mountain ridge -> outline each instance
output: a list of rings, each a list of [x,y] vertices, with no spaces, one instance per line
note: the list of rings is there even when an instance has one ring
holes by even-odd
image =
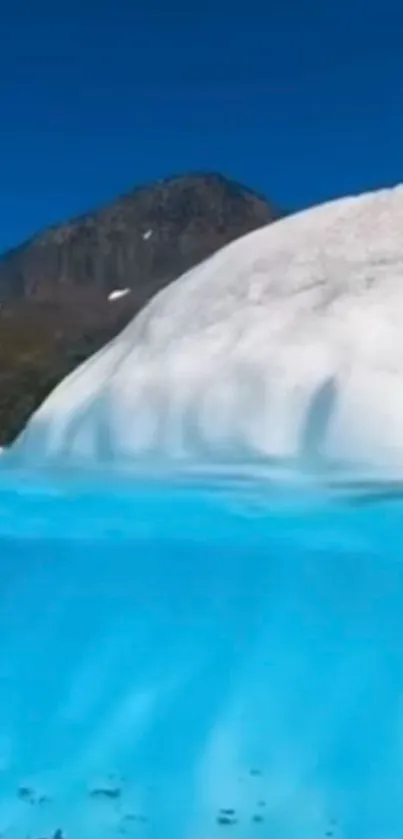
[[[172,253],[165,253],[164,265],[157,267],[157,274],[165,273],[171,279],[235,238],[283,216],[262,195],[218,173],[194,173],[175,175],[157,181],[150,185],[141,185],[98,207],[40,230],[19,245],[14,246],[0,254],[0,295],[4,303],[13,296],[32,295],[50,298],[63,273],[67,270],[69,283],[76,286],[83,282],[94,282],[100,274],[108,287],[120,282],[123,274],[127,283],[127,272],[131,270],[156,272],[156,265],[136,265],[135,260],[140,258],[140,238],[154,225],[153,234],[157,236],[157,244],[152,250],[160,250],[167,244],[166,239],[175,235],[182,247],[181,259],[171,268]],[[80,261],[58,260],[56,251],[67,247],[83,249],[86,259],[93,260],[88,272]],[[52,270],[52,287],[44,293],[43,286],[47,280],[40,276],[34,283],[31,276],[39,270],[46,276]],[[116,236],[107,254],[102,234]],[[110,250],[115,258],[119,250],[120,261],[112,258],[110,265],[104,264]],[[103,264],[96,265],[95,252]],[[109,267],[111,275],[105,276]]]
[[[73,222],[77,223],[84,222],[90,217],[100,215],[118,203],[133,199],[140,194],[156,187],[187,179],[212,179],[227,185],[232,184],[239,187],[263,202],[273,207],[274,212],[278,212],[280,218],[288,214],[284,209],[278,210],[275,205],[271,205],[264,193],[253,187],[248,187],[239,181],[216,170],[200,170],[194,169],[185,173],[175,172],[168,176],[159,178],[136,185],[113,196],[104,199],[98,204],[92,204],[86,209],[61,217],[57,220],[41,226],[28,235],[20,239],[15,243],[0,250],[0,260],[13,254],[14,252],[30,245],[39,238]]]

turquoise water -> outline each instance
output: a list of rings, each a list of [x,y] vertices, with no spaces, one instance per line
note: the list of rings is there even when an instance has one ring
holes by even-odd
[[[0,476],[0,836],[12,839],[137,839],[217,839],[227,835],[236,839],[319,839],[325,837],[360,839],[398,839],[403,836],[403,496],[400,486],[357,485],[301,480],[192,479],[111,481],[98,476],[85,484],[58,476],[41,477],[4,470]]]

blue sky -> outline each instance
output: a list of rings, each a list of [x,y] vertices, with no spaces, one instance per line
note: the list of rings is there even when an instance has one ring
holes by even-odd
[[[16,3],[0,15],[0,249],[18,242],[43,226],[93,207],[142,182],[188,170],[218,170],[264,192],[282,207],[298,208],[338,195],[403,181],[403,10],[391,0],[375,5],[369,0],[278,0],[277,4],[263,1],[260,7],[246,1],[239,8],[210,0],[196,6],[182,0],[149,0],[142,9],[135,0],[70,1],[62,6],[43,0]]]

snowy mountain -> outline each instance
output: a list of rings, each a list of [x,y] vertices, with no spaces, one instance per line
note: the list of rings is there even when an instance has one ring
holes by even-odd
[[[325,204],[254,232],[231,244],[160,292],[117,338],[67,378],[44,403],[18,441],[14,450],[29,462],[46,462],[58,457],[73,463],[124,465],[146,459],[220,461],[233,458],[288,457],[310,462],[322,457],[385,466],[403,464],[403,186]]]

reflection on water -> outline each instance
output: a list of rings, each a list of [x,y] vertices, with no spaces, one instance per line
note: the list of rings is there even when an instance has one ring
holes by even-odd
[[[312,839],[316,837],[388,839],[403,837],[403,587],[402,490],[400,483],[300,476],[292,480],[285,470],[271,481],[235,474],[225,479],[207,473],[191,479],[107,480],[94,476],[85,483],[64,476],[42,477],[4,470],[0,475],[0,835],[12,839],[105,839],[121,836],[150,839],[213,839],[228,835],[237,839]]]

